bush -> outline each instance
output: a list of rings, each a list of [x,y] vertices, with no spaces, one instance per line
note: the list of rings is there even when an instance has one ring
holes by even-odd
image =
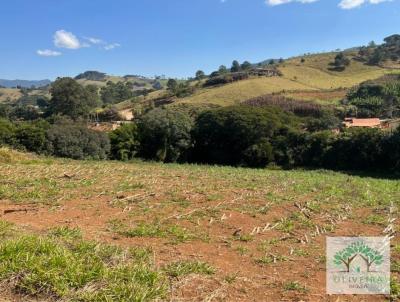
[[[164,109],[158,108],[148,112],[143,116],[141,118],[138,124],[140,147],[140,156],[147,159],[156,160],[167,162],[186,161],[188,151],[191,146],[191,137],[190,133],[192,129],[193,122],[189,115],[183,112],[171,109]]]
[[[138,139],[138,133],[136,124],[125,124],[111,133],[110,134],[111,152],[111,156],[113,159],[122,160],[126,161],[127,160],[133,159],[136,155],[139,149],[140,145]]]
[[[71,124],[55,124],[46,132],[47,142],[46,151],[50,154],[61,157],[65,157],[75,159],[106,159],[110,151],[110,143],[107,134],[88,129],[84,126]]]
[[[21,148],[33,152],[39,153],[43,152],[46,146],[46,130],[49,126],[47,122],[42,121],[41,123],[31,124],[33,123],[23,123],[18,125],[15,132],[15,139],[16,141],[14,145],[19,148]]]
[[[9,121],[5,119],[0,119],[0,146],[9,145],[13,145],[15,142],[15,126]]]

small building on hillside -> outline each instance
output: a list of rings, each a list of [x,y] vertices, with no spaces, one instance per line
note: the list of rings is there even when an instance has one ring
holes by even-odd
[[[388,131],[392,132],[399,128],[400,126],[400,119],[389,119],[369,118],[345,118],[344,122],[343,123],[344,128],[351,128],[355,127],[368,128],[374,128],[381,129],[384,131]]]
[[[368,128],[383,128],[383,126],[381,120],[378,118],[360,118],[362,119],[356,118],[345,118],[343,124],[345,128],[359,127]]]

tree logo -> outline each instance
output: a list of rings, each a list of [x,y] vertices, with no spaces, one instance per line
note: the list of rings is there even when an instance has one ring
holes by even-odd
[[[390,294],[390,242],[388,238],[384,237],[327,237],[327,292],[331,294]]]

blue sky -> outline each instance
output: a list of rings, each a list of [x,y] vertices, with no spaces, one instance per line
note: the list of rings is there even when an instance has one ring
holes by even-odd
[[[234,59],[255,62],[270,58],[288,57],[309,52],[317,52],[366,44],[372,40],[379,42],[386,36],[400,32],[400,0],[387,1],[383,0],[112,0],[98,0],[94,1],[76,0],[3,0],[0,9],[0,34],[2,38],[0,48],[0,78],[15,79],[53,79],[58,76],[73,76],[86,70],[97,70],[117,75],[136,74],[151,76],[163,74],[174,77],[190,77],[199,69],[209,72],[224,64],[229,66]]]

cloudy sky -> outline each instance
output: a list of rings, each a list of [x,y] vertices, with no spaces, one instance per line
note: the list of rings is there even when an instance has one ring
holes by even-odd
[[[379,42],[386,36],[400,32],[400,0],[168,0],[99,0],[93,1],[71,0],[4,0],[0,12],[0,78],[13,79],[17,78],[30,79],[54,78],[58,76],[73,76],[85,70],[97,70],[119,75],[130,74],[139,74],[150,76],[163,74],[175,77],[190,77],[198,68],[210,72],[222,64],[228,65],[235,59],[256,62],[269,58],[287,57],[308,52],[317,52],[362,45],[372,40]]]

